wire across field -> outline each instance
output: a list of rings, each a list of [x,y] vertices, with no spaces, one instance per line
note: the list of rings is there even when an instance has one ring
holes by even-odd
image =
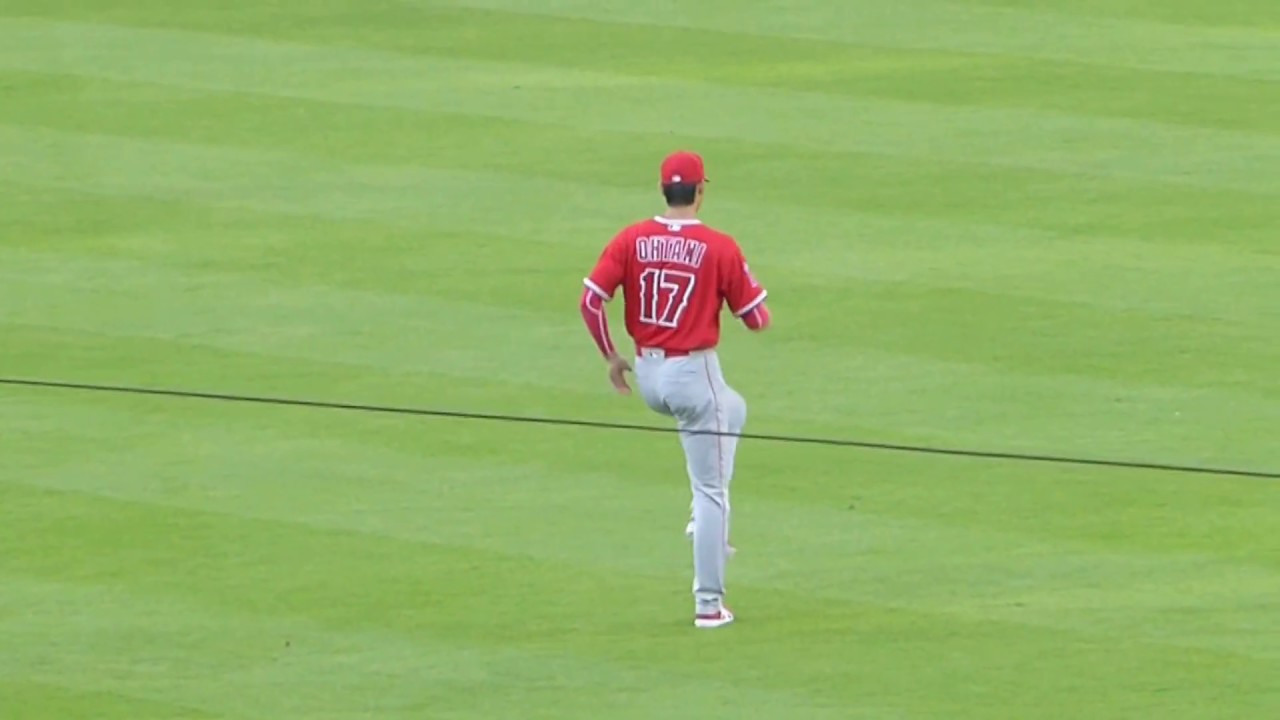
[[[680,430],[670,427],[562,418],[541,417],[327,401],[246,395],[229,393],[79,383],[64,381],[15,378],[0,378],[0,384],[21,387],[135,395],[148,395],[193,400],[205,400],[355,412],[402,415],[459,420],[474,420],[653,433],[729,436],[753,440],[806,445],[818,445],[966,458],[1149,470],[1177,473],[1280,479],[1280,472],[1208,467],[1160,462],[1150,462],[1002,452],[990,450],[964,449],[906,445],[861,440],[750,433],[731,433],[702,430]]]

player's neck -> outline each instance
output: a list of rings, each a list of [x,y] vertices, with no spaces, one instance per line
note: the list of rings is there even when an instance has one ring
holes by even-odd
[[[691,206],[687,207],[668,207],[662,216],[667,219],[678,220],[693,220],[697,219],[697,210]]]

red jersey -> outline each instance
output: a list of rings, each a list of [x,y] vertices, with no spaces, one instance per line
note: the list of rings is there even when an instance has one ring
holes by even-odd
[[[736,318],[744,318],[761,307],[768,293],[752,276],[741,248],[731,236],[713,229],[696,220],[681,220],[658,217],[631,225],[617,234],[604,250],[591,274],[584,280],[589,292],[609,301],[619,286],[623,288],[626,328],[637,346],[684,352],[713,348],[719,343],[721,307],[725,304]]]

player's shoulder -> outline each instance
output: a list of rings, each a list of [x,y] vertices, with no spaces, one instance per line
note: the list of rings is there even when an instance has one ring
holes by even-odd
[[[624,242],[630,242],[640,237],[656,234],[661,231],[662,226],[656,222],[654,218],[646,218],[629,223],[620,228],[615,234],[613,238],[613,243]]]
[[[638,236],[663,234],[680,230],[682,224],[671,221],[666,221],[660,217],[655,216],[639,219],[623,227],[623,233],[633,234]]]
[[[737,246],[737,241],[734,235],[728,232],[706,224],[698,225],[698,231],[707,239],[724,245],[733,246]]]
[[[704,223],[689,228],[686,232],[687,236],[705,243],[710,251],[718,255],[734,256],[741,252],[739,245],[734,235],[728,232]]]

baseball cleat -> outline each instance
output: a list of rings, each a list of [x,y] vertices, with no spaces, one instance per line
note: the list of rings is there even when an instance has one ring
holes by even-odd
[[[726,607],[722,607],[718,612],[707,614],[701,614],[695,615],[694,625],[698,628],[707,629],[721,627],[734,621],[734,614]]]

